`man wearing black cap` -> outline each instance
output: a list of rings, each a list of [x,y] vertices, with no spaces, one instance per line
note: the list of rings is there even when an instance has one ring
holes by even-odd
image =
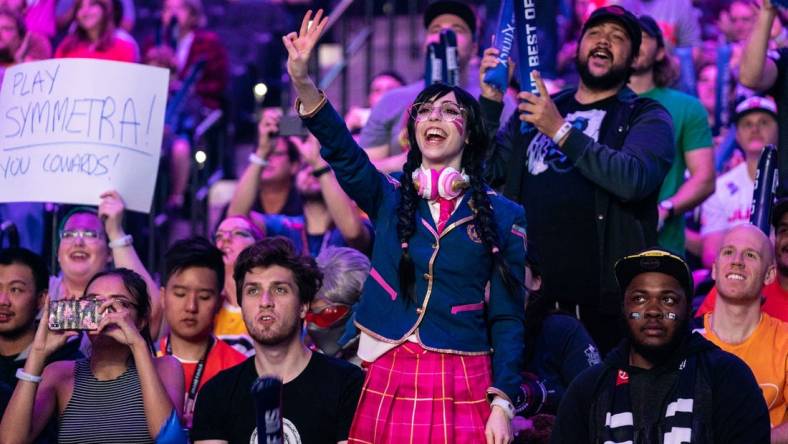
[[[697,333],[690,333],[689,324],[693,283],[690,271],[683,259],[665,250],[651,249],[624,258],[616,263],[615,272],[624,294],[623,310],[628,336],[610,354],[602,364],[586,370],[575,379],[564,396],[553,431],[552,442],[577,444],[602,442],[671,443],[709,442],[720,443],[769,443],[768,412],[759,388],[751,372],[744,362],[732,355],[719,349]]]
[[[542,253],[545,287],[563,310],[577,314],[603,352],[610,350],[621,337],[615,321],[620,305],[620,294],[613,275],[614,260],[657,243],[657,198],[659,189],[674,157],[674,140],[670,116],[662,106],[649,98],[640,98],[626,86],[641,43],[641,32],[637,18],[620,6],[598,8],[585,24],[579,41],[576,61],[580,77],[580,85],[550,98],[538,73],[533,72],[541,95],[520,92],[519,116],[511,118],[497,136],[488,168],[489,181],[494,187],[503,184],[506,196],[524,205],[528,216],[529,236]],[[501,95],[489,86],[483,85],[482,109],[488,130],[497,131]],[[496,49],[488,49],[482,62],[482,71],[497,65]],[[521,131],[521,122],[526,122],[532,130]]]
[[[377,160],[376,166],[384,172],[400,171],[405,161],[405,151],[403,147],[408,144],[403,117],[407,108],[425,86],[423,78],[410,84],[393,90],[384,95],[372,110],[368,121],[362,130],[359,143],[367,152],[371,159]],[[459,86],[468,91],[472,95],[478,98],[480,91],[478,73],[471,63],[478,50],[476,16],[473,9],[465,1],[449,0],[439,0],[430,3],[424,13],[423,20],[425,35],[424,48],[431,43],[440,41],[440,32],[445,29],[451,29],[457,36],[457,53],[459,72]],[[508,99],[502,116],[507,119],[513,112],[516,104]]]
[[[642,97],[647,97],[657,101],[667,109],[672,118],[676,145],[676,158],[660,189],[658,210],[659,220],[659,245],[683,257],[685,255],[684,214],[698,206],[714,192],[715,178],[711,131],[708,123],[708,113],[697,98],[668,87],[674,82],[678,73],[666,48],[662,32],[654,19],[644,15],[639,18],[642,34],[640,53],[633,67],[635,71],[630,78],[629,87]],[[685,171],[689,171],[689,178],[685,179]]]

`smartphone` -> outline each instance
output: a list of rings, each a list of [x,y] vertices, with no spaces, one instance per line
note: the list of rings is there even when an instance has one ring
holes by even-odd
[[[279,124],[279,128],[278,135],[286,137],[293,136],[306,137],[308,134],[308,129],[304,126],[300,117],[291,115],[286,115],[281,117]]]
[[[99,311],[101,304],[97,299],[62,299],[55,301],[50,301],[48,319],[48,323],[50,330],[97,330],[102,317]]]

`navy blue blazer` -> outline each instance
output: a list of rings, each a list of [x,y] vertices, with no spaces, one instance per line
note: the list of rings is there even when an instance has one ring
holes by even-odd
[[[415,304],[407,302],[399,290],[398,267],[402,249],[397,234],[396,210],[400,201],[399,182],[377,171],[365,153],[352,138],[343,121],[329,103],[311,117],[303,118],[306,125],[322,144],[321,155],[331,166],[341,187],[369,216],[375,227],[370,278],[366,281],[356,314],[356,326],[378,340],[398,344],[414,333],[423,347],[434,351],[467,355],[492,354],[493,385],[487,393],[501,396],[517,404],[521,401],[520,376],[524,344],[524,313],[525,289],[509,295],[499,273],[494,269],[491,253],[484,247],[474,224],[475,217],[466,194],[442,232],[438,232],[425,199],[418,203],[416,232],[408,242],[416,273],[415,292],[417,300]],[[525,215],[522,207],[488,189],[495,217],[501,250],[518,282],[522,283],[524,278],[526,249]],[[489,284],[489,296],[485,296]]]

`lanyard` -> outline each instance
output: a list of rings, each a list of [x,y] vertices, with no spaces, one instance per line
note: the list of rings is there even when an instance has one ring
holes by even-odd
[[[193,401],[196,397],[200,381],[202,377],[207,357],[214,343],[214,338],[211,336],[205,351],[203,355],[197,364],[189,388],[188,395],[188,399]],[[166,352],[168,355],[172,355],[172,349],[169,336],[167,337]]]

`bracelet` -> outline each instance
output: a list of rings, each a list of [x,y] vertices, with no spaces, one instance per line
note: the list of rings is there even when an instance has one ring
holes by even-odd
[[[510,421],[515,415],[515,410],[513,405],[508,401],[498,396],[496,396],[490,405],[493,406],[497,406],[502,408]]]
[[[268,165],[268,161],[265,159],[261,157],[254,152],[251,152],[248,157],[248,161],[253,164],[258,165],[262,167],[266,167]]]
[[[312,171],[311,175],[316,178],[318,178],[323,175],[331,171],[331,167],[327,165],[323,167]]]
[[[117,239],[113,240],[108,243],[108,246],[113,249],[118,248],[125,247],[133,244],[133,239],[132,235],[128,234]]]
[[[36,384],[42,382],[42,376],[38,376],[27,373],[22,368],[18,368],[16,372],[16,378],[22,381],[30,382]]]
[[[559,144],[562,139],[569,133],[572,128],[571,124],[567,122],[564,122],[552,138],[552,139],[555,144]]]
[[[312,117],[320,111],[324,106],[327,102],[327,98],[325,94],[322,90],[318,90],[321,97],[320,101],[312,111],[306,112],[303,108],[303,104],[301,101],[300,97],[296,99],[294,107],[297,115],[303,119]]]

